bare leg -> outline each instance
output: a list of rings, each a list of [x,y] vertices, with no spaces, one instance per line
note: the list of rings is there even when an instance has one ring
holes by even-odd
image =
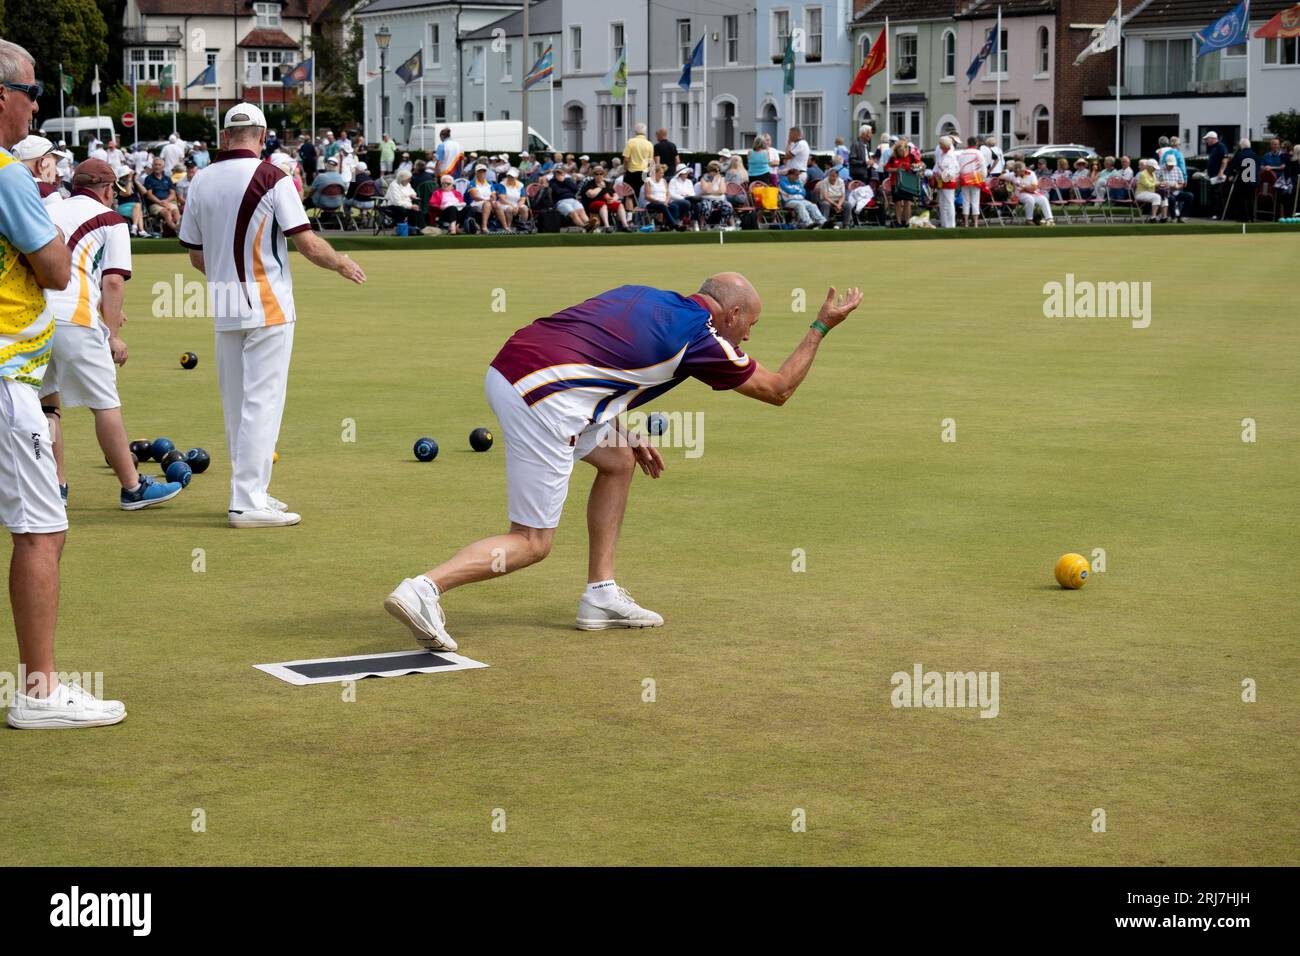
[[[64,452],[61,423],[61,399],[58,392],[42,397],[41,402],[43,408],[50,407],[59,408],[60,412],[52,414],[46,411],[46,417],[49,424],[52,444],[55,459],[58,482],[61,486],[67,484],[64,467]]]
[[[107,409],[91,409],[95,420],[96,434],[100,447],[105,453],[123,488],[127,490],[134,489],[139,482],[138,469],[133,463],[123,419],[121,407]]]
[[[11,603],[19,649],[19,659],[26,672],[26,684],[24,691],[39,697],[46,696],[57,685],[53,650],[59,591],[59,561],[67,532],[48,534],[14,534],[9,581]]]
[[[512,522],[509,533],[486,538],[465,547],[449,560],[424,573],[443,593],[457,587],[510,573],[541,561],[549,554],[555,534],[555,528],[536,529]]]
[[[617,543],[629,496],[630,487],[635,468],[635,457],[631,448],[624,446],[598,446],[583,459],[596,468],[597,472],[589,497],[587,513],[589,541],[589,582],[613,580]]]

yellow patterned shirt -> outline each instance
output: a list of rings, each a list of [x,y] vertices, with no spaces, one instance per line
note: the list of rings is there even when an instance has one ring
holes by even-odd
[[[36,182],[30,171],[5,150],[0,147],[0,377],[39,387],[50,356],[54,316],[46,301],[46,296],[25,256],[42,248],[60,235],[41,202]]]

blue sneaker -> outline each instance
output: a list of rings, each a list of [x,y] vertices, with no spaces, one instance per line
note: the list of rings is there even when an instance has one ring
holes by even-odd
[[[139,475],[140,486],[133,492],[122,490],[120,494],[120,505],[122,510],[127,511],[141,510],[170,500],[180,494],[183,486],[176,482],[165,482],[143,475]]]

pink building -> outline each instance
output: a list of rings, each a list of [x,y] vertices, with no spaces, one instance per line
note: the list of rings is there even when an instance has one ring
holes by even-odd
[[[973,0],[958,7],[957,55],[958,63],[957,115],[961,127],[983,138],[999,130],[1004,151],[1022,144],[1052,144],[1056,127],[1053,114],[1055,82],[1056,1],[1049,0]],[[998,52],[983,64],[973,82],[967,82],[965,71],[984,44],[989,30],[996,28],[1000,5],[1003,28]],[[997,119],[1000,86],[1001,122]]]

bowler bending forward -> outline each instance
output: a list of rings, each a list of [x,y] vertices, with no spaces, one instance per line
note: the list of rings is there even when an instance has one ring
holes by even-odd
[[[589,540],[588,584],[577,609],[578,629],[662,626],[662,616],[639,606],[614,580],[615,551],[635,467],[657,479],[665,469],[662,457],[641,434],[626,431],[618,415],[653,400],[692,376],[718,390],[731,390],[774,405],[783,405],[805,379],[823,337],[857,308],[862,296],[855,288],[838,297],[832,288],[803,341],[776,371],[770,371],[740,350],[762,311],[758,294],[742,275],[727,272],[707,279],[696,294],[687,296],[642,286],[623,286],[537,321],[513,334],[492,362],[485,383],[486,398],[500,422],[505,443],[510,531],[469,544],[449,560],[417,577],[403,580],[384,602],[386,610],[409,628],[420,645],[439,652],[458,648],[448,631],[440,597],[453,588],[520,569],[543,560],[551,549],[575,460],[582,459],[597,469],[587,508]]]

